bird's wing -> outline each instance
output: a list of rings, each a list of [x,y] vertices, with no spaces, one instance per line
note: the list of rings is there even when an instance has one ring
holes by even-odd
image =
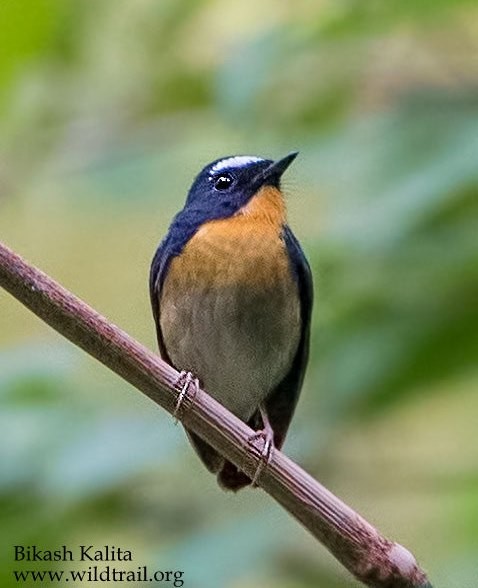
[[[297,240],[289,227],[284,226],[283,236],[294,275],[297,282],[300,299],[301,319],[301,334],[297,351],[289,371],[272,393],[268,397],[265,402],[266,411],[274,432],[274,444],[278,449],[282,446],[296,406],[300,392],[308,359],[309,349],[311,315],[313,300],[313,287],[311,271],[308,263]]]
[[[160,323],[160,303],[161,291],[165,276],[170,263],[174,255],[171,248],[169,233],[159,246],[155,254],[151,265],[149,282],[150,292],[150,297],[153,315],[155,321],[158,344],[161,356],[167,363],[172,364],[167,352],[162,334]]]

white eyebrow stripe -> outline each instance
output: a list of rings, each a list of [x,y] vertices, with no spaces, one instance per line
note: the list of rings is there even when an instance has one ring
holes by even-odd
[[[259,157],[253,156],[234,156],[218,161],[211,169],[211,173],[215,173],[226,169],[246,167],[248,165],[252,163],[256,163],[265,160]]]

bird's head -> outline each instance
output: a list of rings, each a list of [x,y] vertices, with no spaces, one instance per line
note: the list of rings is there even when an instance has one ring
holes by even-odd
[[[254,156],[231,156],[219,159],[206,166],[195,179],[189,192],[186,203],[186,208],[190,206],[196,209],[209,210],[212,217],[227,217],[235,214],[241,209],[265,186],[270,186],[280,189],[280,183],[282,175],[299,153],[294,152],[281,159],[275,161]]]

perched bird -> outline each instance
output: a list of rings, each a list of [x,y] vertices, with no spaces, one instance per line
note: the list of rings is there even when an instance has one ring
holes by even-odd
[[[298,154],[292,153],[277,161],[251,156],[230,156],[212,162],[197,175],[189,191],[184,208],[175,217],[153,260],[150,275],[150,292],[160,351],[163,359],[184,373],[197,377],[207,392],[258,432],[254,437],[263,436],[266,460],[272,447],[282,446],[297,403],[308,358],[310,322],[313,294],[310,268],[297,240],[287,224],[284,198],[280,186],[282,175]],[[219,484],[226,489],[237,490],[252,483],[251,479],[195,434],[188,431],[189,439],[206,467],[217,476]]]

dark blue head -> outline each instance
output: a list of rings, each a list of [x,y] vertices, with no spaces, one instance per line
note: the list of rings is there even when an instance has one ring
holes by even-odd
[[[279,188],[282,175],[296,157],[298,152],[294,152],[275,162],[271,160],[252,156],[232,156],[219,159],[206,166],[196,177],[188,194],[185,209],[207,210],[210,218],[218,218],[230,216],[246,205],[261,187],[269,185]]]

